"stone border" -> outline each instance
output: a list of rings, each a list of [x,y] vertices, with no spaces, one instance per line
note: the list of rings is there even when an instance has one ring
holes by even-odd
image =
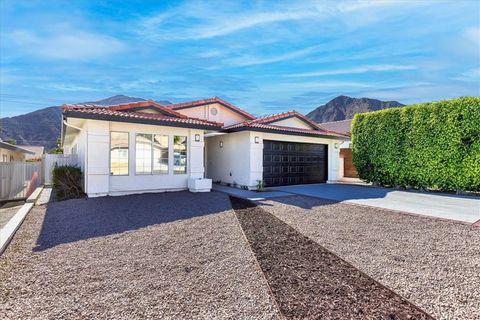
[[[4,252],[14,235],[32,208],[34,204],[32,203],[25,203],[17,212],[7,223],[0,231],[0,256]]]
[[[26,202],[29,203],[35,203],[36,199],[37,200],[41,193],[43,189],[43,186],[39,187],[37,187],[27,199]]]

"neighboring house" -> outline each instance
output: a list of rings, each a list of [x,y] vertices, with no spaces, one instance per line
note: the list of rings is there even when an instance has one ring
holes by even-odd
[[[351,144],[351,140],[349,137],[340,147],[340,173],[341,177],[352,178],[358,178],[358,174],[355,167],[353,163]],[[321,123],[319,124],[322,128],[344,134],[350,137],[351,133],[351,128],[352,120],[346,120],[331,122]]]
[[[26,157],[26,155],[32,155],[35,153],[31,151],[18,146],[7,143],[0,140],[0,162],[22,161],[25,161]]]
[[[26,154],[25,160],[41,160],[42,156],[43,156],[45,147],[43,146],[39,146],[23,145],[19,145],[21,148],[34,152],[34,154]]]
[[[90,196],[116,195],[134,193],[181,190],[187,189],[189,179],[209,178],[214,181],[254,190],[261,179],[268,186],[336,181],[339,177],[339,146],[349,136],[326,130],[299,113],[294,111],[258,118],[219,98],[202,100],[165,106],[152,101],[145,101],[111,106],[87,105],[63,105],[62,144],[66,153],[76,154],[85,177],[84,181],[86,193]]]

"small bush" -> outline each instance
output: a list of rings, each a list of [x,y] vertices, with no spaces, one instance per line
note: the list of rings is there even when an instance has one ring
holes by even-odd
[[[352,146],[353,160],[359,175],[362,179],[382,185],[425,189],[465,191],[480,191],[480,97],[464,97],[456,99],[412,105],[407,107],[383,110],[369,113],[358,114],[354,117],[352,129]]]
[[[73,198],[77,198],[83,195],[82,184],[82,173],[80,168],[75,166],[56,166],[53,170],[53,189],[55,193],[58,200],[64,200]]]
[[[264,192],[265,190],[265,185],[263,180],[257,180],[257,184],[256,189],[258,192]]]

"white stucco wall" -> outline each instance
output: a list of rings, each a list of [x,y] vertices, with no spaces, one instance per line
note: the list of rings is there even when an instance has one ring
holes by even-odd
[[[252,184],[251,179],[251,170],[250,153],[251,145],[249,132],[239,132],[206,138],[206,151],[207,153],[206,176],[214,181],[220,181],[223,183],[235,183],[244,186],[249,186]],[[220,142],[223,142],[223,147],[220,147]]]
[[[339,149],[334,146],[342,141],[323,138],[257,132],[243,131],[243,132],[232,133],[206,138],[207,166],[206,176],[214,181],[220,181],[223,183],[235,183],[242,186],[247,186],[252,189],[256,187],[257,181],[263,179],[263,140],[271,140],[310,143],[328,144],[328,181],[335,181],[341,178],[339,170]],[[259,137],[259,143],[255,143],[255,137]],[[220,148],[220,141],[223,141],[223,148]]]
[[[193,107],[184,109],[174,110],[187,116],[197,118],[224,123],[225,126],[236,124],[247,120],[247,118],[232,110],[218,103],[209,104],[195,107]],[[217,109],[217,113],[215,116],[211,111],[213,108]]]
[[[19,151],[12,150],[8,149],[0,148],[0,162],[20,161],[24,161],[26,157],[25,158],[25,154]]]
[[[303,121],[296,117],[293,117],[289,118],[277,121],[271,123],[269,124],[275,125],[291,127],[297,128],[308,129],[312,129],[312,126],[311,126]]]
[[[77,151],[85,178],[85,191],[91,197],[110,195],[118,195],[136,193],[166,191],[187,189],[187,182],[189,177],[196,178],[202,178],[204,174],[203,151],[204,147],[203,136],[203,130],[150,125],[134,124],[93,120],[87,120],[83,127],[84,131],[79,133],[70,143],[70,148],[77,144]],[[160,134],[169,136],[169,174],[160,174],[136,175],[135,170],[135,133]],[[129,174],[124,176],[110,175],[110,131],[129,132]],[[187,174],[173,174],[174,153],[173,135],[187,136]],[[195,141],[195,134],[200,134],[200,142]]]

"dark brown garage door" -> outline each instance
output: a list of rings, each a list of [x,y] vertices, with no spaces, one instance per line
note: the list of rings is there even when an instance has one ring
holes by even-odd
[[[299,143],[264,140],[263,161],[263,178],[266,186],[272,186],[315,183],[319,183],[327,181],[327,145],[321,144]]]

